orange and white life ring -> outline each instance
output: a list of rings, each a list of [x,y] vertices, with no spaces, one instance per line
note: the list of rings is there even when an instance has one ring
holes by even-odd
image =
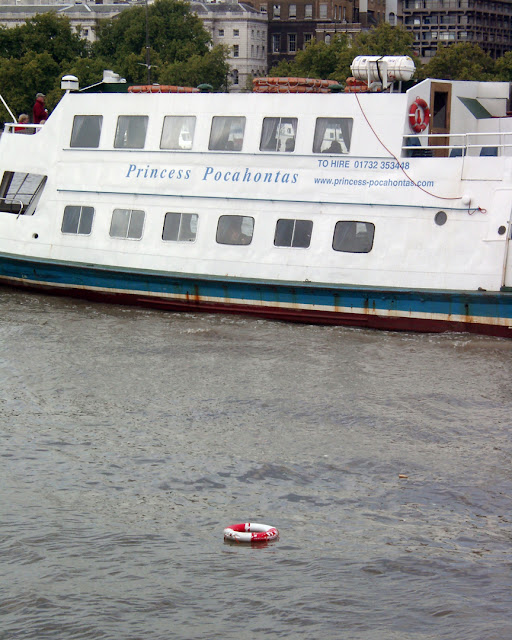
[[[153,93],[195,93],[199,92],[199,89],[192,87],[177,86],[163,85],[148,85],[128,86],[128,93],[146,93],[144,94]]]
[[[232,525],[224,529],[224,538],[238,542],[258,542],[271,541],[277,539],[279,535],[279,533],[277,529],[268,525],[255,523],[244,523]]]
[[[428,105],[426,101],[419,97],[417,97],[415,101],[411,105],[409,111],[409,122],[412,130],[417,133],[421,133],[428,127],[430,120],[430,113]]]

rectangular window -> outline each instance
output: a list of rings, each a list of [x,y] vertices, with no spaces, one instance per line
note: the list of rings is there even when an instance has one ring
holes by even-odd
[[[281,18],[280,17],[281,8],[280,4],[274,4],[273,7],[273,17],[277,19]]]
[[[332,247],[336,251],[355,253],[367,253],[371,251],[373,244],[375,228],[374,224],[365,222],[353,221],[340,221],[336,223],[334,234]]]
[[[295,53],[297,49],[296,46],[296,34],[288,34],[288,52],[291,53]]]
[[[233,29],[233,37],[239,37],[239,29]]]
[[[334,154],[349,153],[351,137],[353,122],[353,118],[317,118],[316,123],[313,145],[313,153],[330,153]]]
[[[212,120],[212,124],[209,142],[209,150],[232,151],[240,151],[242,150],[246,118],[242,116],[215,116]]]
[[[234,45],[233,46],[233,57],[238,58],[239,56],[239,46],[240,45],[236,44]]]
[[[127,209],[115,209],[112,216],[110,231],[110,237],[128,239],[139,239],[142,237],[145,215],[144,211]]]
[[[192,149],[196,120],[196,116],[166,116],[164,119],[160,144],[160,149],[184,150],[188,150]]]
[[[91,232],[94,213],[94,208],[87,206],[78,206],[70,205],[65,207],[61,228],[62,233],[84,235],[89,235]]]
[[[320,4],[319,7],[319,18],[322,19],[327,19],[327,13],[328,5],[326,4]]]
[[[283,152],[293,152],[295,147],[295,143],[297,127],[297,118],[268,117],[263,119],[263,123],[260,144],[260,151]]]
[[[216,236],[216,242],[220,244],[235,245],[246,245],[250,244],[253,236],[254,224],[254,218],[240,215],[224,215],[219,217]]]
[[[177,213],[168,212],[165,216],[162,237],[163,241],[182,242],[192,242],[196,240],[198,218],[197,214]]]
[[[33,215],[46,183],[47,177],[43,175],[20,172],[5,171],[0,186],[0,212],[12,213],[18,215]]]
[[[218,36],[220,37],[224,37],[224,29],[219,29],[218,32]]]
[[[281,38],[280,34],[272,34],[272,52],[275,53],[279,53],[280,51],[280,38]]]
[[[74,117],[70,143],[70,147],[91,148],[98,148],[100,137],[103,117],[100,115],[76,115]]]
[[[313,13],[313,5],[311,4],[306,4],[305,7],[305,18],[308,19],[312,19]]]
[[[274,240],[274,246],[308,248],[310,245],[313,223],[312,221],[308,220],[281,219],[277,222]]]
[[[128,148],[133,149],[144,148],[148,121],[148,116],[119,116],[118,119],[114,144],[114,148]]]
[[[296,17],[296,4],[290,4],[289,7],[289,18],[291,19],[295,19]]]
[[[311,42],[312,38],[312,34],[310,33],[306,33],[303,35],[304,41],[304,49],[308,43]]]

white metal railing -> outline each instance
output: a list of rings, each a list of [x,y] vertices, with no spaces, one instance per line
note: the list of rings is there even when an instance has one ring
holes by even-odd
[[[24,202],[20,199],[15,199],[0,197],[0,211],[11,213],[19,215],[22,213],[25,206]],[[16,210],[13,208],[16,207]]]
[[[33,124],[13,123],[9,122],[4,124],[4,131],[6,134],[11,133],[30,134],[34,134],[41,129],[43,125],[39,124]]]
[[[512,156],[512,132],[457,133],[427,134],[419,134],[413,133],[404,135],[402,149],[406,156],[428,157],[434,155],[435,150],[447,150],[449,156]],[[435,140],[439,140],[440,144],[436,144]]]

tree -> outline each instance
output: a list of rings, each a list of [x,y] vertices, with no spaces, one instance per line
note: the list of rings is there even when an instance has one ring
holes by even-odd
[[[429,77],[450,80],[490,80],[494,79],[496,72],[496,65],[492,58],[477,45],[469,43],[458,43],[447,46],[440,46],[435,56],[423,68],[420,75],[422,78]]]
[[[203,55],[195,54],[185,61],[178,61],[163,65],[159,75],[160,81],[163,84],[197,86],[204,83],[212,85],[215,90],[223,89],[228,90],[228,83],[227,79],[230,72],[230,68],[227,62],[227,48],[219,45],[215,47],[210,51]]]
[[[158,67],[151,58],[152,70],[152,80],[161,80],[162,66],[171,65],[178,63],[188,63],[196,56],[202,57],[209,53],[211,39],[201,20],[191,12],[190,6],[182,0],[158,0],[148,7],[134,7],[127,9],[114,18],[102,22],[97,32],[98,40],[93,46],[94,53],[112,61],[112,66],[130,81],[140,81],[135,65],[145,66],[146,60],[146,12],[151,52],[158,54]]]

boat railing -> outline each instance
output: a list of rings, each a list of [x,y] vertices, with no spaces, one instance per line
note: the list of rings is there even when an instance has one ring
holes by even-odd
[[[0,197],[0,211],[3,212],[15,214],[19,216],[23,213],[25,205],[21,199],[13,199],[2,197]]]
[[[13,123],[9,122],[4,124],[4,133],[29,134],[34,134],[38,132],[42,128],[43,124],[29,124]]]
[[[477,132],[473,133],[452,133],[403,135],[402,156],[409,157],[440,157],[489,156],[512,156],[512,132]]]

